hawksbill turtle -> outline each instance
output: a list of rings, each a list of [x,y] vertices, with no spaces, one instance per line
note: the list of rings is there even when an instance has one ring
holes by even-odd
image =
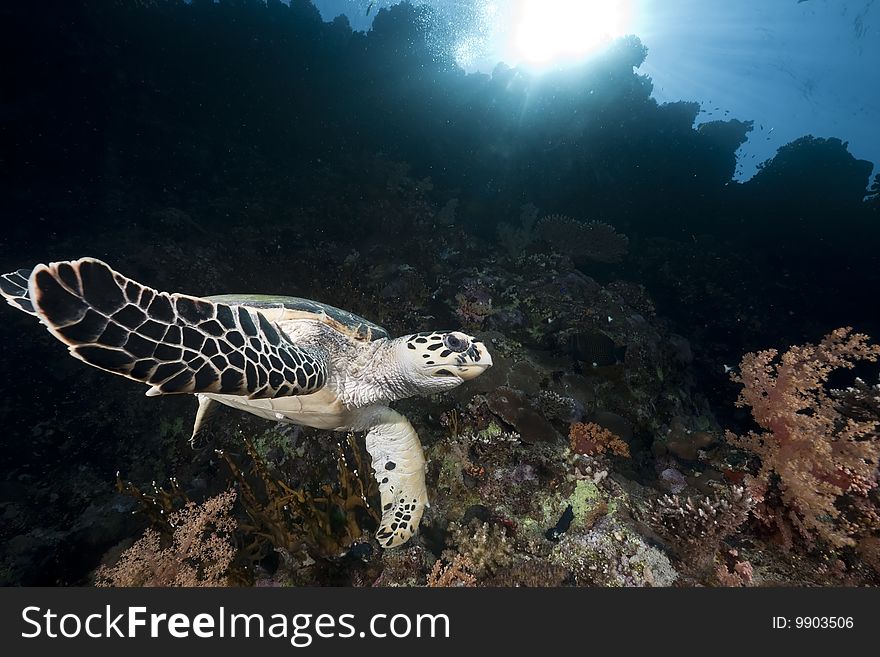
[[[93,366],[150,385],[147,396],[190,392],[199,399],[194,435],[212,405],[219,403],[271,420],[292,423],[329,431],[364,431],[381,498],[382,516],[376,536],[382,547],[396,547],[406,542],[416,531],[428,501],[423,450],[417,432],[405,417],[388,406],[390,402],[416,395],[447,391],[477,376],[492,365],[492,358],[480,340],[458,331],[434,331],[391,338],[386,330],[356,315],[322,303],[294,297],[227,295],[201,298],[179,293],[159,292],[122,275],[100,260],[85,258],[22,269],[0,277],[0,292],[12,306],[38,318],[77,358]]]

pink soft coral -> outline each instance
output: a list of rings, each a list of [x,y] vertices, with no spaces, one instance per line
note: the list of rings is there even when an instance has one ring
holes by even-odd
[[[855,420],[841,414],[826,386],[830,374],[837,369],[851,369],[858,360],[876,361],[880,355],[880,346],[868,344],[868,336],[854,332],[848,327],[834,330],[817,345],[794,346],[777,358],[778,352],[772,349],[748,354],[742,359],[739,375],[731,375],[734,381],[744,385],[736,405],[751,407],[754,420],[764,431],[752,431],[742,437],[728,432],[729,442],[759,456],[762,461],[756,484],[767,491],[778,476],[779,497],[786,510],[785,517],[811,546],[817,537],[837,547],[852,545],[851,525],[842,521],[838,500],[845,494],[862,495],[862,489],[876,486],[880,445],[876,422]]]

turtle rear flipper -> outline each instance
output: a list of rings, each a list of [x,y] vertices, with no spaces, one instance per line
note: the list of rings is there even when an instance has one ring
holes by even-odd
[[[0,275],[0,292],[10,305],[29,314],[36,316],[36,313],[29,297],[28,286],[28,281],[32,270],[20,269],[6,274]]]
[[[36,266],[29,275],[27,296],[35,313],[53,335],[66,344],[74,356],[93,366],[151,385],[147,395],[178,393],[211,393],[263,398],[310,394],[323,386],[328,376],[321,355],[295,345],[258,311],[241,306],[218,303],[187,295],[158,292],[117,273],[98,259],[84,258]]]

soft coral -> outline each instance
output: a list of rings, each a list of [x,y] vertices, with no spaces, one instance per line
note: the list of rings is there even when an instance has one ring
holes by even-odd
[[[817,345],[794,346],[780,356],[774,349],[746,354],[740,363],[740,375],[732,374],[732,380],[743,385],[736,405],[741,407],[750,406],[754,420],[763,430],[741,436],[727,432],[730,443],[760,456],[761,464],[756,483],[766,491],[778,479],[779,498],[787,511],[785,517],[811,546],[817,537],[837,547],[853,545],[852,526],[838,521],[841,512],[837,502],[846,494],[863,495],[863,488],[876,486],[880,446],[876,421],[855,419],[842,414],[827,388],[828,379],[833,370],[853,368],[857,361],[878,361],[880,345],[869,345],[867,336],[846,327],[831,332]]]

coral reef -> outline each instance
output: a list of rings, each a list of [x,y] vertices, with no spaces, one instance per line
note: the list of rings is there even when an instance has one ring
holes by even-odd
[[[3,155],[4,228],[3,271],[82,254],[111,258],[159,288],[199,295],[246,291],[314,298],[368,317],[395,334],[458,327],[480,334],[495,359],[491,371],[451,393],[400,403],[425,444],[431,505],[418,537],[401,549],[381,551],[372,538],[378,497],[360,437],[269,424],[225,410],[189,445],[192,400],[183,396],[144,401],[142,390],[58,356],[57,345],[15,317],[0,322],[0,353],[7,376],[1,397],[3,473],[0,479],[0,584],[11,585],[85,584],[150,526],[117,582],[191,581],[249,585],[437,586],[652,585],[860,585],[880,583],[879,388],[876,351],[857,332],[835,331],[820,344],[747,355],[730,385],[727,373],[755,345],[794,344],[849,317],[869,334],[878,329],[870,290],[878,288],[879,175],[864,198],[872,170],[836,138],[803,137],[780,149],[749,182],[734,180],[738,149],[756,127],[750,120],[700,121],[697,103],[657,103],[642,71],[647,48],[630,36],[566,75],[538,75],[500,65],[489,75],[463,74],[429,9],[405,3],[377,11],[371,32],[354,31],[343,19],[326,24],[309,2],[143,2],[81,3],[62,20],[32,3],[9,4],[7,48],[23,67],[10,98],[9,132],[20,136]],[[233,486],[232,564],[225,549],[176,569],[162,561],[185,547],[175,543],[179,514]]]
[[[401,587],[424,586],[427,581],[427,575],[435,566],[437,561],[430,551],[420,545],[411,545],[398,550],[386,551],[382,556],[382,571],[378,578],[373,581],[372,586],[395,587]]]
[[[324,242],[321,251],[297,250],[303,272],[331,268],[338,278],[330,290],[318,274],[292,280],[283,266],[260,260],[265,273],[245,282],[256,287],[264,276],[274,277],[296,294],[316,298],[365,314],[395,332],[472,323],[492,350],[494,366],[470,386],[401,406],[417,426],[426,447],[431,504],[418,537],[402,549],[382,551],[372,541],[377,499],[372,472],[357,436],[338,437],[298,427],[275,427],[223,410],[190,448],[184,418],[191,410],[171,399],[162,422],[134,411],[140,401],[106,388],[130,432],[153,436],[152,451],[170,455],[168,464],[139,450],[113,452],[113,465],[144,486],[120,482],[108,518],[149,523],[164,545],[173,539],[165,519],[190,501],[233,485],[237,488],[235,556],[224,577],[233,584],[265,586],[331,584],[359,586],[734,585],[873,581],[877,560],[877,490],[870,476],[850,476],[846,491],[835,496],[835,529],[853,539],[839,555],[840,567],[823,566],[802,555],[783,556],[764,527],[794,534],[775,469],[762,479],[763,458],[738,440],[722,441],[722,425],[694,385],[692,373],[702,345],[693,345],[659,317],[646,287],[619,279],[603,281],[583,273],[569,256],[540,250],[537,240],[520,253],[485,259],[485,248],[459,231],[458,219],[433,233],[438,209],[426,195],[430,185],[410,178],[407,170],[382,157],[368,157],[349,166],[382,202],[370,209],[359,198],[361,183],[333,197],[334,213],[356,213],[385,230],[398,230],[409,214],[419,219],[396,246],[362,233],[356,245],[340,239]],[[822,398],[835,410],[832,436],[861,426],[858,450],[875,443],[877,418],[876,387],[857,381]],[[5,561],[10,580],[34,566],[22,557],[35,543],[60,550],[67,533],[32,529],[16,503],[6,505],[15,535]],[[229,227],[230,239],[289,245],[300,238],[287,224]],[[44,421],[34,431],[34,444],[44,453],[58,432],[75,432],[71,424]],[[101,552],[142,527],[107,526],[115,533],[96,550]],[[218,242],[198,262],[232,257]],[[417,246],[430,234],[437,251],[428,257]],[[86,419],[111,435],[106,419],[97,412]],[[86,375],[77,393],[88,397],[94,383]],[[166,263],[170,269],[183,269],[184,253]],[[165,488],[148,484],[176,472]],[[313,208],[297,216],[307,223],[318,211]],[[136,269],[152,265],[133,256]],[[187,219],[170,210],[168,220]],[[793,422],[816,422],[810,414]],[[196,286],[214,286],[207,278]]]
[[[671,586],[677,578],[678,574],[662,551],[647,544],[644,539],[618,520],[607,518],[591,531],[565,534],[547,557],[551,563],[566,569],[574,584],[582,586]]]
[[[496,312],[492,305],[492,292],[481,279],[477,278],[465,280],[460,286],[460,290],[454,297],[456,304],[455,313],[464,328],[471,330],[480,329],[488,318]]]

